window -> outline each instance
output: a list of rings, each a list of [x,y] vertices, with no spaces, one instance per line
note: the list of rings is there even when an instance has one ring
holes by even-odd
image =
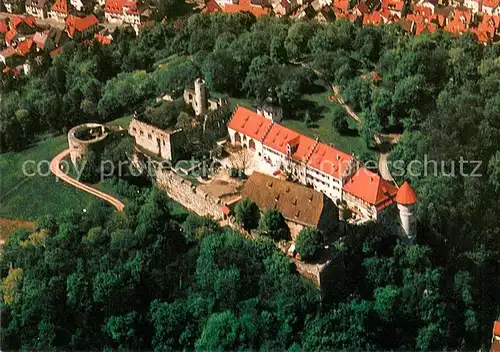
[[[144,133],[141,129],[140,134],[141,137],[142,135],[143,137]]]
[[[150,134],[148,134],[148,139],[152,140],[152,135]]]

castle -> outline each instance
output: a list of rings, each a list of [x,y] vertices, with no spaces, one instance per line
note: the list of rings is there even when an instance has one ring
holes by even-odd
[[[361,162],[354,157],[320,141],[300,134],[278,123],[273,117],[279,116],[274,110],[272,114],[264,107],[255,112],[244,107],[238,106],[227,126],[231,145],[240,146],[249,150],[262,161],[281,171],[285,172],[289,177],[302,184],[311,187],[327,196],[339,205],[345,205],[359,222],[370,220],[376,220],[380,213],[393,204],[397,204],[400,216],[402,234],[412,241],[416,235],[416,224],[413,210],[417,197],[410,185],[406,182],[399,188],[386,180],[376,173],[364,167]]]

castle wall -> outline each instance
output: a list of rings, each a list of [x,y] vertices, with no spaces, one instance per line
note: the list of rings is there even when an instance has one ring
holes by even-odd
[[[177,175],[174,171],[168,170],[156,170],[156,185],[161,189],[165,190],[172,199],[178,202],[188,209],[202,216],[211,216],[217,220],[221,220],[224,216],[221,209],[222,204],[219,199],[217,199],[198,188],[189,181]]]
[[[106,138],[108,135],[107,129],[104,125],[93,123],[89,123],[73,127],[68,133],[68,143],[70,151],[70,157],[73,164],[76,164],[79,160],[83,159],[91,148],[98,153],[103,149],[106,143]],[[81,139],[77,136],[77,132],[81,130],[86,130],[91,131],[95,133],[96,137],[91,139],[85,140]]]
[[[129,126],[129,134],[135,138],[136,144],[152,153],[153,153],[166,160],[173,160],[177,157],[176,152],[182,139],[181,135],[183,131],[179,130],[171,131],[166,131],[135,119],[133,119]]]

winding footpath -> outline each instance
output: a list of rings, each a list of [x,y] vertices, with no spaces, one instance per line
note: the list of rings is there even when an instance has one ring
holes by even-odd
[[[68,175],[62,170],[60,165],[62,160],[70,154],[70,149],[66,149],[53,158],[50,164],[50,170],[55,176],[73,186],[84,191],[104,200],[108,202],[115,207],[118,211],[122,212],[124,209],[124,204],[119,200],[110,195],[95,189],[80,182],[73,178]]]

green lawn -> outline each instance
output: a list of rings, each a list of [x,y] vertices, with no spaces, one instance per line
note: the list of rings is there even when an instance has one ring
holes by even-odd
[[[128,130],[129,124],[133,117],[132,115],[127,115],[107,123],[107,126],[111,127],[112,126],[119,126],[127,130]]]
[[[18,153],[12,152],[0,155],[0,218],[32,220],[47,214],[58,214],[66,210],[79,210],[84,208],[88,202],[95,198],[89,194],[76,189],[57,179],[49,172],[49,163],[52,158],[67,147],[67,140],[66,136],[51,137],[31,148]],[[26,176],[23,172],[23,166],[28,161],[26,169],[30,172],[34,172],[37,168],[33,165],[40,164],[40,170],[33,176]]]
[[[366,153],[375,153],[367,148],[365,142],[360,136],[356,135],[355,131],[358,127],[356,122],[352,118],[348,118],[349,126],[353,132],[348,135],[341,135],[333,128],[332,121],[332,110],[336,103],[329,101],[330,89],[325,92],[303,96],[304,100],[313,102],[322,109],[321,116],[318,120],[314,121],[311,127],[307,127],[303,120],[284,120],[282,123],[286,126],[310,137],[319,137],[321,141],[331,144],[340,150],[348,153],[352,153],[359,155]]]

